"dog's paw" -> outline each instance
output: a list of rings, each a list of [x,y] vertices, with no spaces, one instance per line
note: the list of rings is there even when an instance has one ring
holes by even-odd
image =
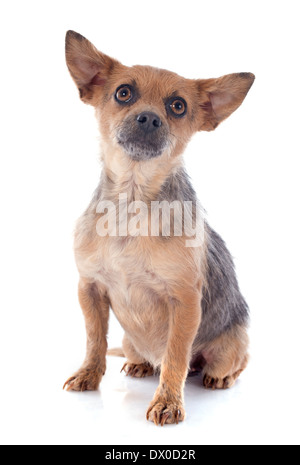
[[[129,376],[137,378],[143,378],[148,376],[152,376],[154,374],[154,370],[152,366],[151,365],[147,363],[141,364],[135,364],[127,362],[126,362],[123,367],[121,371],[122,374],[123,370],[126,374],[126,376]]]
[[[68,391],[77,391],[81,392],[86,391],[96,391],[99,387],[102,377],[105,374],[98,370],[86,368],[81,369],[66,381],[63,387],[65,389]]]
[[[231,388],[235,383],[235,382],[242,370],[240,370],[234,374],[230,376],[226,376],[225,378],[219,378],[210,376],[207,374],[205,374],[203,380],[203,384],[206,389],[210,389],[214,390],[219,389],[223,389],[225,390]]]
[[[162,400],[158,400],[151,403],[149,408],[147,412],[147,420],[152,421],[155,425],[159,425],[163,426],[166,424],[177,424],[185,419],[185,411],[182,405],[183,404],[179,404]]]
[[[206,389],[216,390],[217,389],[221,389],[225,390],[231,388],[235,383],[235,377],[233,376],[228,376],[224,378],[214,378],[210,376],[206,375],[205,375],[203,380],[203,384]]]

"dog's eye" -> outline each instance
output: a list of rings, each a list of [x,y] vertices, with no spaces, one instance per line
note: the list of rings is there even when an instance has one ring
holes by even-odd
[[[171,111],[175,116],[180,117],[184,116],[186,112],[187,106],[186,102],[181,98],[175,98],[169,103],[169,107]]]
[[[131,87],[127,85],[123,85],[117,89],[115,96],[116,100],[121,103],[125,103],[129,102],[132,98],[132,94],[133,95]]]

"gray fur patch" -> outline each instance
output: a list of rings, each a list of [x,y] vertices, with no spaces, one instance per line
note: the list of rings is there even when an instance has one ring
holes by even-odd
[[[247,304],[240,291],[236,275],[234,263],[231,255],[221,237],[205,222],[206,235],[207,237],[207,250],[206,285],[203,292],[202,307],[202,322],[195,343],[196,345],[211,341],[236,325],[246,326],[249,320],[249,309]],[[197,200],[197,196],[193,188],[189,177],[184,168],[182,168],[168,178],[162,187],[159,196],[159,201],[166,200],[172,203],[174,200],[185,201],[192,201],[195,207]]]
[[[211,341],[236,325],[246,326],[249,320],[249,309],[245,300],[240,291],[237,279],[233,260],[224,242],[218,234],[206,223],[206,229],[208,238],[207,253],[207,284],[203,292],[202,307],[202,322],[196,340],[198,344]]]
[[[165,201],[172,202],[177,200],[180,201],[191,201],[196,204],[197,200],[197,196],[193,188],[189,177],[184,168],[181,168],[176,172],[169,177],[167,179],[163,185],[160,192],[157,200],[161,201]]]

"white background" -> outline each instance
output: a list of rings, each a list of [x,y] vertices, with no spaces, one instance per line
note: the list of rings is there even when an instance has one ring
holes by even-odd
[[[0,141],[1,236],[0,247],[1,289],[0,356],[0,442],[8,444],[299,444],[299,209],[299,2],[290,0],[278,1],[179,1],[175,0],[127,1],[27,1],[1,2],[0,23],[1,136]],[[64,62],[64,36],[67,29],[74,29],[87,37],[101,50],[128,65],[147,64],[172,70],[190,78],[210,78],[233,72],[254,72],[257,79],[242,107],[214,132],[196,135],[185,154],[186,165],[211,224],[225,239],[235,258],[241,287],[250,305],[252,314],[250,366],[231,391],[209,393],[201,387],[199,379],[189,380],[186,389],[187,420],[183,425],[158,428],[145,420],[145,413],[159,379],[132,380],[119,373],[124,359],[108,358],[108,372],[98,393],[63,393],[62,384],[81,364],[85,350],[84,322],[77,300],[77,273],[72,252],[72,235],[75,222],[87,205],[100,176],[99,141],[92,108],[81,104]],[[109,346],[120,345],[122,333],[116,322],[111,320]]]

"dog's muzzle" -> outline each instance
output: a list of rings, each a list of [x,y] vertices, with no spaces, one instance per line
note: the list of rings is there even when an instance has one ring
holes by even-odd
[[[136,115],[128,117],[123,123],[117,135],[118,142],[124,150],[132,159],[137,161],[148,160],[152,158],[159,157],[164,151],[168,145],[168,131],[166,127],[162,122],[159,116],[152,112],[146,111]]]

